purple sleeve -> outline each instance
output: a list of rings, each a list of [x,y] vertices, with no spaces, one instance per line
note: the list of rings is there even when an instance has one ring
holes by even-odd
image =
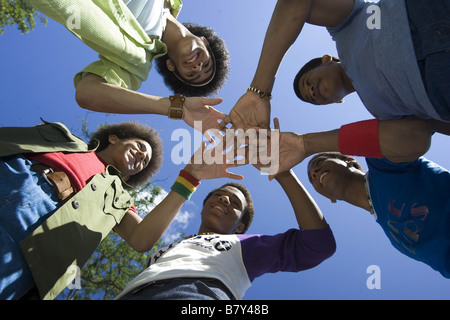
[[[331,228],[327,228],[316,230],[305,230],[291,229],[283,233],[271,236],[263,235],[238,235],[241,242],[243,261],[251,282],[257,277],[267,273],[274,273],[280,271],[285,271],[296,272],[312,268],[333,255],[336,249],[336,244]]]

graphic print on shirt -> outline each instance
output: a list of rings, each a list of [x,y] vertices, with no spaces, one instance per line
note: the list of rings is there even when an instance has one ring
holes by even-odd
[[[391,238],[397,242],[401,251],[407,253],[415,255],[416,253],[414,247],[420,240],[420,233],[427,218],[429,213],[428,207],[424,205],[418,205],[416,201],[409,209],[405,208],[405,202],[400,206],[396,206],[395,199],[391,199],[388,206],[389,210],[387,221]]]
[[[148,266],[155,262],[171,249],[177,245],[181,243],[186,243],[195,245],[203,248],[210,251],[217,251],[222,252],[231,250],[233,244],[229,241],[224,239],[220,239],[220,235],[198,235],[191,238],[185,239],[179,242],[176,242],[159,250],[154,254],[153,254],[149,260]]]

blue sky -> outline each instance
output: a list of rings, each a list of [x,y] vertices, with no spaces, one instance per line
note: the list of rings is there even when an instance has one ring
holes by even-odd
[[[293,169],[321,208],[336,237],[337,249],[335,255],[314,269],[298,273],[285,273],[269,274],[256,279],[244,298],[249,299],[450,299],[450,281],[422,263],[407,258],[393,248],[376,222],[367,212],[343,202],[333,204],[314,190],[306,179],[306,161]],[[154,115],[119,115],[90,112],[78,107],[74,99],[73,75],[95,59],[98,55],[54,21],[50,20],[47,26],[38,23],[36,29],[25,35],[10,27],[0,37],[0,73],[1,111],[0,126],[30,126],[40,123],[40,116],[46,120],[63,122],[76,134],[81,134],[81,122],[86,119],[91,130],[106,121],[112,123],[130,120],[141,121],[159,130],[165,149],[163,165],[154,182],[168,191],[182,166],[171,162],[171,150],[178,142],[170,138],[177,127],[194,131],[181,122]],[[189,21],[210,26],[226,41],[231,56],[229,80],[218,95],[223,101],[217,108],[227,114],[249,85],[257,64],[265,32],[276,1],[261,1],[256,7],[253,1],[232,0],[222,1],[191,0],[186,2],[178,19],[183,22]],[[372,118],[355,94],[347,97],[345,103],[319,107],[306,104],[296,98],[292,89],[292,80],[299,68],[309,59],[326,53],[336,55],[335,46],[325,29],[306,25],[302,34],[287,54],[280,68],[272,94],[272,116],[280,119],[281,130],[302,133],[335,129],[346,123]],[[277,182],[270,182],[253,167],[247,166],[231,170],[245,175],[243,182],[253,195],[256,211],[255,220],[247,233],[275,234],[297,226],[293,212],[286,197]],[[204,181],[191,199],[182,209],[184,220],[174,222],[170,232],[182,231],[188,234],[195,234],[199,225],[199,213],[204,196],[212,189],[228,181],[224,179]],[[432,146],[426,157],[445,167],[450,167],[448,156],[449,137],[435,135]],[[153,69],[139,91],[161,96],[170,95],[157,72]],[[368,278],[367,267],[377,265],[381,273],[381,288],[369,290],[366,284]]]

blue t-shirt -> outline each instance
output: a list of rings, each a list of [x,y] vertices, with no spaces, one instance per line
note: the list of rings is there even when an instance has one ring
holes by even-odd
[[[377,2],[367,2],[363,0],[356,0],[350,15],[336,27],[327,29],[335,42],[340,60],[357,93],[367,109],[372,115],[381,120],[401,118],[414,115],[421,118],[444,119],[438,113],[428,97],[424,86],[416,59],[409,26],[407,11],[403,0],[381,0]]]
[[[384,159],[365,158],[369,169],[367,175],[369,192],[374,208],[376,220],[381,226],[394,247],[411,258],[424,262],[442,274],[445,278],[450,278],[450,171],[422,157],[412,162],[397,164]]]

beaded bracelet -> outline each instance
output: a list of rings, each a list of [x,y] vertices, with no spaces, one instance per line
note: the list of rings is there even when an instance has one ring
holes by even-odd
[[[272,100],[272,95],[270,93],[266,93],[256,88],[252,87],[248,87],[247,90],[247,92],[250,91],[254,92],[258,94],[259,94],[259,95],[261,99],[265,97],[268,97],[270,101],[271,98]]]
[[[195,178],[190,174],[184,170],[181,170],[174,184],[172,185],[171,190],[172,190],[178,193],[183,196],[187,200],[189,200],[192,195],[200,184],[201,182]]]

